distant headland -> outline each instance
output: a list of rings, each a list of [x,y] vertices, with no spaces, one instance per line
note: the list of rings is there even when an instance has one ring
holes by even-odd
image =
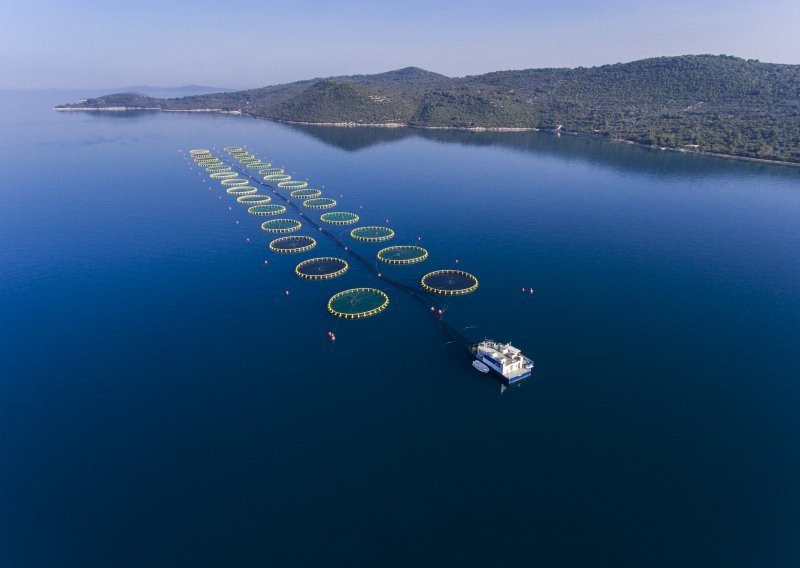
[[[727,56],[688,55],[658,58],[587,68],[528,69],[454,78],[412,67],[378,74],[320,78],[248,90],[159,99],[134,93],[118,93],[55,107],[58,111],[75,110],[108,111],[142,110],[216,112],[247,115],[280,121],[320,125],[443,128],[478,130],[550,130],[620,140],[662,148],[800,165],[800,65],[773,64]]]

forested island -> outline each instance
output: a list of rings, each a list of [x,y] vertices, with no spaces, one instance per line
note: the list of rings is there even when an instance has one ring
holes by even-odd
[[[240,91],[173,98],[154,98],[132,93],[113,94],[61,106],[56,110],[147,109],[170,111],[215,111],[240,113],[274,120],[320,124],[397,125],[420,127],[484,129],[552,129],[680,150],[723,154],[737,157],[800,163],[800,65],[773,64],[727,56],[689,55],[657,58],[589,68],[560,68],[494,72],[481,75],[453,78],[412,67],[380,74],[331,77]]]

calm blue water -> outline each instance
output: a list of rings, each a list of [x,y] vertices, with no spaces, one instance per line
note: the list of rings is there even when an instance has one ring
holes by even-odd
[[[0,94],[0,158],[3,168],[0,231],[0,565],[9,567],[274,566],[314,565],[793,566],[800,564],[800,170],[653,151],[624,145],[534,133],[483,134],[405,130],[300,128],[239,117],[172,113],[102,114],[51,112],[52,104],[79,98],[75,93]],[[374,319],[352,322],[335,321],[324,310],[328,296],[347,287],[384,285],[357,265],[334,282],[303,282],[292,274],[299,259],[339,253],[323,238],[312,254],[271,255],[260,222],[187,163],[178,149],[243,145],[317,186],[370,224],[390,224],[398,234],[392,244],[423,242],[431,257],[416,267],[383,267],[385,273],[412,284],[428,270],[458,266],[480,277],[479,292],[447,302],[446,320],[477,335],[512,341],[537,359],[535,377],[501,395],[498,383],[476,372],[414,301],[389,287],[391,308]],[[372,256],[380,245],[354,244],[355,250]]]

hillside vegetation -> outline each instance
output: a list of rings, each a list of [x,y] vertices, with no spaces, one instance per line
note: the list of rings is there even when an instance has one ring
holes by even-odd
[[[567,132],[582,133],[664,147],[721,153],[745,157],[800,162],[800,66],[765,63],[726,56],[701,55],[657,58],[590,68],[503,71],[454,79],[413,67],[387,73],[317,79],[242,91],[167,99],[159,99],[124,93],[105,96],[65,107],[108,107],[117,106],[179,110],[206,108],[243,112],[258,117],[289,121],[327,123],[400,123],[421,127],[562,129]]]

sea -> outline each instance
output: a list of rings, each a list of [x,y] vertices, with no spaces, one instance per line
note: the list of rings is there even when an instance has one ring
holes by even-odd
[[[0,98],[0,561],[2,567],[349,566],[661,566],[792,567],[800,563],[800,168],[708,157],[546,132],[497,132],[304,126],[215,113],[54,112],[51,107],[99,92],[3,91]],[[355,212],[361,225],[389,226],[397,235],[385,244],[351,240],[348,227],[329,227],[331,233],[381,271],[382,279],[356,260],[342,277],[324,281],[301,280],[293,270],[302,259],[347,254],[307,222],[298,233],[317,238],[314,251],[275,255],[258,218],[188,159],[188,149],[241,146],[337,201],[336,210]],[[472,368],[469,354],[447,329],[472,339],[510,342],[536,361],[533,376],[510,388]],[[382,277],[417,288],[424,273],[457,268],[477,276],[480,288],[467,296],[417,299]],[[375,287],[389,296],[389,308],[372,318],[344,321],[327,313],[327,300],[340,290]],[[419,264],[392,267],[374,260],[383,245],[422,245],[430,256]]]

